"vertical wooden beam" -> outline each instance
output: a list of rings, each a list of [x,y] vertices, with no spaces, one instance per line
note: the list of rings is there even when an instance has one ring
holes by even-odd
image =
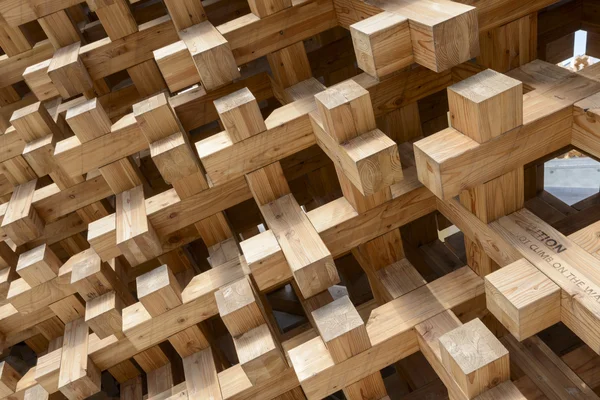
[[[258,296],[254,291],[253,286],[247,278],[245,278],[225,286],[215,292],[215,297],[220,316],[231,335],[235,337],[240,335],[265,323],[266,321]]]
[[[259,383],[276,377],[288,367],[283,351],[279,343],[275,338],[267,323],[264,323],[234,338],[234,343],[240,364],[251,383],[255,385]]]
[[[93,91],[93,82],[79,54],[81,43],[79,42],[57,49],[48,68],[48,75],[56,87],[60,95],[65,99],[67,99],[82,93],[91,99]]]
[[[208,21],[204,21],[180,32],[180,36],[189,50],[191,54],[201,79],[203,86],[208,90],[216,89],[227,84],[240,77],[240,73],[235,60],[230,45],[220,32]]]
[[[292,45],[266,55],[275,81],[283,90],[296,84],[312,77],[312,73],[305,48],[302,40]]]
[[[283,10],[292,6],[292,0],[248,0],[248,3],[253,14],[254,14],[260,18],[264,18],[265,17]]]
[[[176,30],[179,31],[200,23],[207,19],[206,14],[201,2],[196,0],[165,0],[164,2],[170,15]]]
[[[74,43],[82,41],[82,37],[80,32],[75,23],[71,19],[66,10],[60,10],[60,11],[50,14],[38,19],[38,21],[55,49],[70,45]]]
[[[230,137],[233,143],[238,142],[260,133],[266,130],[266,126],[261,114],[258,104],[255,98],[248,88],[244,88],[213,101],[222,123]]]
[[[143,97],[149,96],[168,88],[155,60],[151,59],[127,69],[129,75],[137,89],[140,96]],[[199,2],[195,1],[196,4],[202,4]]]
[[[136,279],[138,298],[148,313],[152,316],[158,316],[182,304],[181,291],[181,287],[173,274],[167,265],[163,265],[140,276]]]
[[[18,26],[9,26],[0,16],[0,47],[9,57],[16,56],[21,53],[31,50],[32,47],[26,37]]]
[[[512,213],[524,207],[524,188],[523,169],[518,169],[501,176],[493,180],[477,186],[471,189],[461,192],[460,197],[461,204],[485,223],[490,223],[503,216]],[[465,237],[465,242],[468,265],[477,273],[482,277],[498,269],[498,265],[486,254],[480,244]]]
[[[188,396],[192,398],[218,400],[222,400],[221,390],[217,374],[212,348],[208,348],[183,358],[183,362]]]
[[[138,31],[138,27],[134,17],[130,9],[129,1],[125,0],[86,0],[91,10],[95,12],[101,22],[103,27],[110,39],[114,41],[134,33]]]
[[[5,361],[0,362],[0,396],[4,397],[8,397],[17,391],[17,387],[18,381],[20,380],[21,376],[12,366]]]
[[[312,315],[315,324],[334,362],[338,364],[370,348],[371,344],[364,322],[347,295],[340,298],[313,311]],[[380,372],[376,372],[343,389],[345,396],[352,400],[358,400],[362,398],[377,399],[384,399],[387,395]]]
[[[58,90],[48,75],[48,68],[53,59],[49,59],[27,67],[23,73],[23,78],[37,99],[41,101],[47,100],[59,96]]]
[[[66,324],[60,367],[60,371],[58,385],[60,391],[71,400],[82,400],[100,391],[100,371],[89,358],[88,353],[89,328],[82,318]]]
[[[478,64],[494,70],[501,73],[504,73],[528,63],[537,58],[537,13],[532,13],[509,23],[492,29],[486,32],[482,32],[479,39],[481,52],[477,58]]]
[[[158,256],[162,253],[162,248],[160,240],[156,234],[146,214],[145,200],[142,185],[138,187],[118,194],[116,198],[116,225],[117,245],[132,266],[136,266],[143,262]]]
[[[85,321],[101,340],[114,334],[119,339],[123,337],[122,326],[122,311],[124,307],[124,303],[120,296],[114,291],[110,291],[86,302],[85,313]]]
[[[33,287],[57,277],[58,275],[59,269],[62,264],[53,251],[45,243],[20,255],[16,270],[19,275],[26,281],[29,286]]]
[[[15,188],[12,195],[2,221],[2,228],[11,240],[18,245],[22,245],[41,236],[45,225],[44,221],[40,218],[37,212],[32,206],[32,202],[37,182],[37,178]]]
[[[354,50],[359,68],[374,77],[381,78],[412,64],[414,60],[409,24],[409,20],[405,17],[395,13],[385,11],[365,19],[350,26]]]
[[[317,294],[339,282],[339,276],[331,254],[314,228],[292,195],[288,194],[276,200],[261,207],[261,211],[268,225],[272,229],[292,271],[294,277],[303,294],[307,298]]]

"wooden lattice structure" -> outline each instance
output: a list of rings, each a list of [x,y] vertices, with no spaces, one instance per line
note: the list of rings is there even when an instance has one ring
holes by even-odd
[[[197,399],[406,399],[597,399],[600,392],[600,193],[569,206],[544,190],[544,162],[573,149],[600,160],[600,68],[581,58],[573,71],[556,65],[572,56],[576,30],[587,30],[587,56],[600,57],[600,3],[591,0],[0,0],[0,265],[0,399],[120,398],[124,400]]]

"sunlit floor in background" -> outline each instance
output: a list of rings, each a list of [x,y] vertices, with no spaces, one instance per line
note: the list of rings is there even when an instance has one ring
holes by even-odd
[[[600,163],[597,161],[578,152],[570,152],[569,154],[575,153],[576,157],[562,158],[556,158],[545,163],[544,168],[544,189],[568,205],[572,205],[586,198],[599,192],[600,184]]]

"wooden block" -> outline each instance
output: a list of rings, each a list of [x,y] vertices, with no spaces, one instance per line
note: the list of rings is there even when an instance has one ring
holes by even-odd
[[[538,41],[538,18],[537,14],[530,14],[504,25],[480,33],[479,39],[481,52],[477,58],[477,63],[481,65],[501,73],[505,73],[513,69],[528,63],[538,58],[537,53]],[[541,54],[539,58],[544,59]]]
[[[160,240],[149,221],[146,212],[144,195],[142,185],[133,189],[120,193],[116,197],[116,233],[117,245],[132,266],[136,266],[143,262],[156,257],[162,253],[162,248]]]
[[[468,399],[468,398],[443,364],[441,352],[441,346],[439,338],[445,334],[455,329],[459,328],[462,323],[451,310],[446,310],[416,325],[415,330],[420,350],[446,387],[448,391],[449,398],[454,399]]]
[[[121,382],[120,389],[120,400],[138,400],[143,398],[142,377],[138,375],[138,377],[133,378],[124,382]]]
[[[32,47],[27,38],[19,26],[11,26],[4,21],[3,17],[0,26],[0,46],[7,55],[9,57],[18,55],[31,49]]]
[[[53,303],[48,306],[57,317],[61,321],[65,324],[85,316],[85,311],[86,303],[81,297],[74,294],[75,295],[70,295],[58,301]]]
[[[0,396],[7,397],[11,395],[17,391],[17,386],[18,382],[21,378],[21,374],[20,374],[9,364],[5,361],[0,362]]]
[[[58,383],[60,374],[60,370],[62,350],[62,345],[57,348],[52,350],[49,347],[47,354],[40,356],[37,361],[35,372],[35,380],[47,391],[51,393],[58,391]]]
[[[361,400],[367,398],[367,399],[388,400],[390,399],[387,394],[386,388],[380,372],[377,372],[352,384],[343,389],[343,392],[347,400]]]
[[[280,96],[276,93],[273,94],[284,104],[287,104],[295,101],[303,99],[307,97],[312,97],[316,94],[326,89],[324,85],[319,81],[313,77],[286,88]]]
[[[407,259],[403,259],[393,263],[377,271],[377,279],[380,284],[383,299],[387,302],[399,297],[418,287],[427,284],[425,280]]]
[[[414,56],[416,62],[436,72],[441,72],[477,56],[479,52],[479,36],[477,12],[474,7],[447,1],[437,2],[416,2],[408,0],[391,3],[385,10],[407,17],[410,21],[411,37]]]
[[[113,335],[119,339],[123,337],[122,326],[122,310],[124,306],[123,302],[114,290],[108,292],[86,302],[85,313],[85,322],[100,339],[103,339]]]
[[[261,310],[258,299],[249,280],[245,278],[220,288],[215,294],[215,297],[220,316],[231,335],[234,337],[238,336],[265,323],[265,318]]]
[[[377,237],[364,243],[352,250],[354,256],[364,269],[376,271],[380,270],[398,261],[402,260],[405,256],[401,234],[399,229],[393,229],[385,234]]]
[[[525,259],[521,259],[485,277],[486,297],[487,308],[519,341],[523,340],[555,324],[560,322],[560,288],[552,281]]]
[[[89,358],[88,351],[89,329],[83,318],[69,323],[65,327],[65,332],[63,344],[58,385],[59,390],[70,400],[82,400],[100,391],[100,371]]]
[[[56,49],[73,44],[82,40],[80,32],[76,25],[72,20],[66,10],[60,10],[60,11],[50,14],[38,19],[39,24],[54,47]]]
[[[167,0],[164,2],[170,15],[177,32],[183,30],[206,20],[207,18],[204,8],[201,2],[194,0]]]
[[[262,292],[270,290],[287,281],[292,278],[291,270],[279,245],[275,236],[271,230],[268,230],[239,243],[258,289]]]
[[[34,179],[15,188],[12,195],[2,221],[2,229],[15,244],[20,245],[24,244],[41,236],[43,232],[45,224],[31,204],[34,196],[37,179]]]
[[[271,53],[267,54],[267,59],[269,63],[274,80],[284,89],[288,88],[298,83],[306,80],[312,77],[312,73],[307,54],[303,42],[301,41],[292,45]]]
[[[19,279],[19,275],[15,272],[15,267],[11,266],[8,266],[0,270],[0,295],[2,298],[6,298],[11,282],[17,279]]]
[[[261,206],[274,201],[285,195],[291,193],[288,183],[285,177],[280,162],[275,162],[246,175],[246,180],[255,200],[259,206]]]
[[[127,0],[112,0],[112,1],[105,2],[109,4],[100,6],[95,10],[96,14],[101,22],[103,27],[111,40],[116,42],[116,40],[132,34],[138,31],[138,27]]]
[[[64,136],[44,106],[41,102],[37,102],[14,112],[11,117],[10,122],[15,128],[17,132],[27,143],[50,135],[56,135],[58,140]]]
[[[204,242],[207,247],[209,247],[222,242],[234,236],[234,234],[224,213],[222,211],[195,223],[195,226]]]
[[[16,270],[19,275],[32,287],[33,287],[50,280],[58,276],[59,269],[62,264],[58,258],[48,245],[43,244],[20,255]]]
[[[184,42],[180,40],[153,52],[154,58],[169,89],[172,93],[186,88],[200,82],[200,76],[188,49]]]
[[[216,244],[208,248],[209,255],[208,260],[212,268],[224,264],[232,260],[238,259],[241,254],[239,248],[237,242],[234,237],[230,237],[224,241]]]
[[[358,188],[353,184],[340,167],[336,166],[336,172],[344,198],[347,200],[358,213],[364,213],[374,208],[383,204],[392,199],[392,194],[389,186],[375,193],[366,196],[362,194]]]
[[[56,87],[59,93],[63,98],[67,99],[85,92],[93,88],[93,82],[79,54],[81,43],[80,42],[60,48],[55,52],[48,69],[48,75]]]
[[[186,134],[181,132],[177,132],[173,134],[150,144],[150,152],[152,159],[166,183],[173,183],[192,175],[199,173],[202,178],[203,176],[198,158],[193,151]],[[200,189],[208,189],[208,184],[205,179],[203,182],[199,182]]]
[[[66,117],[66,121],[82,144],[111,132],[112,123],[103,107],[97,98],[93,98],[67,110]]]
[[[146,371],[147,380],[148,398],[154,398],[165,392],[169,391],[174,387],[173,378],[173,367],[171,362],[170,362],[156,369],[150,371]]]
[[[357,61],[358,67],[373,77],[381,78],[411,64],[414,60],[408,19],[398,14],[385,11],[351,25],[350,30]]]
[[[540,51],[540,58],[550,63],[559,64],[572,57],[575,51],[575,46],[576,40],[575,31],[556,40],[554,40],[548,43],[540,43],[539,46],[545,48]],[[597,42],[593,38],[594,32],[586,42],[586,47],[585,54],[594,57],[598,55],[597,50],[590,44]]]
[[[523,208],[524,202],[524,175],[522,167],[470,189],[461,192],[459,196],[461,204],[468,210],[477,216],[482,222],[489,223],[504,215],[509,214]],[[472,267],[480,276],[484,276],[500,268],[480,247],[478,243],[466,237],[465,238],[465,245],[468,265]]]
[[[278,12],[284,9],[292,6],[292,0],[249,0],[248,3],[250,7],[251,12],[260,18],[263,18],[267,16]]]
[[[475,400],[525,400],[527,399],[519,390],[512,381],[507,381],[483,393],[475,398]]]
[[[49,393],[40,385],[36,385],[32,387],[31,387],[26,390],[25,391],[24,396],[24,400],[48,400],[49,398]]]
[[[137,165],[128,158],[124,158],[99,168],[99,171],[112,191],[112,192],[116,194],[133,189],[138,186],[144,184],[145,179],[142,174]]]
[[[507,172],[504,166],[508,165],[515,169],[568,145],[571,141],[572,122],[567,121],[573,116],[566,106],[552,98],[533,96],[523,104],[528,120],[524,125],[484,143],[479,143],[453,128],[449,128],[414,143],[415,158],[419,180],[438,197],[447,200],[457,195],[462,191],[498,177]],[[542,150],[537,144],[548,137],[550,130],[553,138]],[[496,160],[497,156],[506,161],[500,164],[488,162],[492,158]],[[518,152],[511,151],[518,147]]]
[[[187,356],[183,358],[183,364],[187,390],[187,395],[192,398],[218,400],[222,400],[221,390],[211,347],[203,350]]]
[[[143,97],[149,96],[166,89],[167,86],[155,61],[151,59],[142,63],[127,69],[128,74],[132,80],[140,96]]]
[[[474,397],[491,388],[505,381],[510,379],[510,368],[508,351],[479,319],[475,319],[443,335],[439,338],[442,363],[464,393],[470,398]]]
[[[225,85],[240,77],[239,71],[229,43],[217,29],[208,21],[204,21],[180,32],[180,36],[189,50],[192,56],[203,85],[206,90],[213,90]]]
[[[110,281],[108,269],[110,268],[103,264],[100,258],[93,249],[88,249],[71,257],[65,264],[72,269],[70,280],[71,284],[86,302],[100,296],[113,289],[113,286]]]
[[[362,194],[367,196],[378,192],[402,180],[403,176],[402,167],[400,163],[400,157],[396,143],[377,128],[352,139],[340,146],[338,153],[343,152],[345,157],[339,156],[340,164],[348,177]]]
[[[138,124],[143,134],[149,143],[154,143],[154,142],[179,132],[185,132],[180,123],[174,111],[169,102],[168,94],[160,93],[133,105],[133,113]]]
[[[23,157],[16,155],[18,156],[9,159],[0,164],[0,170],[4,175],[8,182],[13,186],[17,186],[28,182],[37,178],[34,172],[29,166]]]
[[[116,214],[111,214],[92,222],[88,226],[88,231],[87,240],[103,261],[108,261],[122,254],[120,249],[116,243]]]
[[[27,85],[35,95],[37,99],[41,101],[50,99],[59,96],[59,92],[48,75],[48,69],[51,62],[51,58],[28,67],[23,71],[23,77]]]
[[[177,280],[167,265],[163,265],[136,278],[137,294],[140,301],[148,313],[152,316],[158,316],[182,304],[181,292],[181,288]]]
[[[219,115],[221,122],[234,143],[238,142],[262,132],[267,129],[263,119],[256,99],[247,87],[213,101]]]
[[[206,336],[199,325],[194,325],[168,338],[168,340],[182,358],[187,357],[210,347],[210,344]]]
[[[268,225],[273,232],[285,256],[294,277],[304,297],[308,298],[323,291],[339,282],[339,276],[331,254],[315,229],[292,195],[289,194],[261,207],[261,211]]]
[[[505,215],[510,214],[524,207],[524,173],[522,168],[518,168],[496,178],[470,189],[462,191],[459,196],[461,204],[475,215],[482,221],[486,223],[490,223]]]
[[[280,347],[272,335],[270,330],[267,324],[263,324],[233,339],[238,358],[241,366],[251,383],[255,385],[278,375],[288,367]]]
[[[368,349],[371,345],[364,322],[347,295],[340,298],[312,312],[312,316],[316,326],[335,363],[340,363],[353,356]]]
[[[375,120],[369,92],[353,80],[349,80],[333,86],[315,95],[316,102],[326,132],[340,143],[347,141],[376,128]]]
[[[486,142],[523,124],[523,96],[522,82],[489,69],[453,85],[448,88],[448,99],[450,110],[451,126],[480,143]]]
[[[135,355],[133,358],[142,369],[146,373],[157,369],[171,362],[165,353],[159,345],[155,345]]]
[[[23,150],[22,156],[29,165],[36,175],[42,177],[48,174],[59,188],[66,188],[82,181],[82,178],[78,179],[77,177],[72,178],[66,175],[62,169],[57,164],[53,156],[57,137],[54,135],[49,135],[43,138],[38,139],[28,143]]]
[[[177,276],[182,273],[187,274],[193,267],[191,260],[186,253],[183,248],[177,248],[177,249],[169,251],[158,257],[158,261],[162,264],[167,264],[174,274]],[[179,278],[180,282],[183,281]]]

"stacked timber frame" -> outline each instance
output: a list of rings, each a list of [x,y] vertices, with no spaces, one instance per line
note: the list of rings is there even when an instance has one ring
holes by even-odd
[[[600,390],[600,193],[569,207],[543,190],[543,162],[574,149],[600,160],[600,69],[593,65],[574,72],[555,65],[572,54],[574,31],[588,31],[587,54],[599,56],[600,6],[594,0],[145,0],[0,0],[0,258],[0,400],[119,398],[124,400],[195,399],[321,399],[333,395],[351,400],[416,399],[595,399]],[[440,241],[437,233],[453,225],[460,231]],[[296,316],[301,322],[291,325],[281,314]]]

